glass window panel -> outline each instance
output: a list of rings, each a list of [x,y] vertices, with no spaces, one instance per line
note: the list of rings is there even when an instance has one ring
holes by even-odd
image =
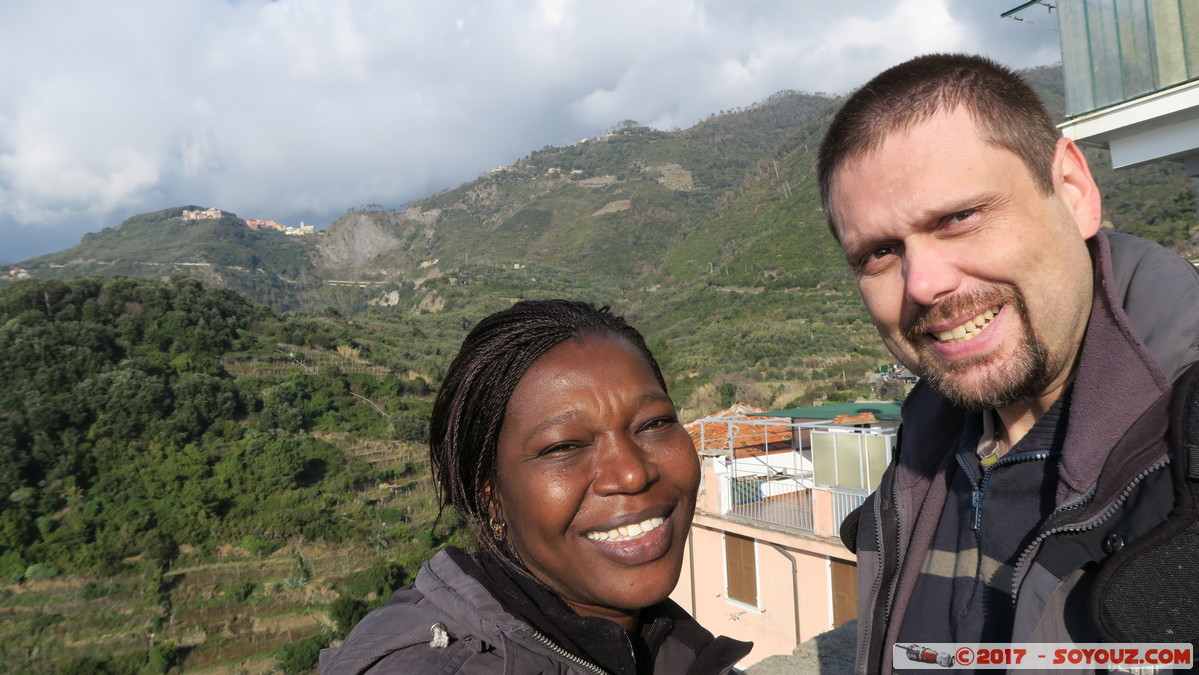
[[[861,488],[865,487],[862,473],[864,452],[861,441],[863,437],[861,434],[836,434],[836,456],[838,483],[841,487]]]
[[[1097,108],[1120,102],[1123,96],[1119,38],[1116,21],[1115,0],[1093,0],[1087,3],[1087,23],[1090,36],[1090,52],[1094,90],[1094,103]]]
[[[1199,77],[1199,4],[1189,0],[1179,0],[1179,9],[1182,21],[1182,31],[1183,47],[1186,54],[1187,64],[1187,79]]]
[[[833,485],[837,484],[835,457],[835,451],[832,434],[824,432],[814,432],[809,435],[812,446],[813,478],[818,485]]]
[[[1116,0],[1115,4],[1122,76],[1123,101],[1155,90],[1152,53],[1150,47],[1148,17],[1144,0]]]
[[[1188,80],[1185,47],[1182,30],[1180,8],[1176,0],[1154,0],[1149,3],[1151,27],[1153,37],[1159,88]]]
[[[871,490],[876,489],[888,464],[888,438],[877,436],[868,438],[866,446],[867,462],[867,483],[864,487]]]
[[[1071,117],[1095,109],[1090,57],[1090,45],[1086,19],[1087,11],[1085,3],[1059,3],[1059,25],[1062,47],[1063,76],[1066,90],[1066,114]]]

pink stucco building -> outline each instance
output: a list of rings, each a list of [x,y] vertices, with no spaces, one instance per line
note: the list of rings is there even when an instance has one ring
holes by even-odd
[[[872,403],[789,410],[766,415],[741,404],[688,425],[703,460],[703,480],[680,582],[671,596],[712,632],[755,642],[755,648],[741,664],[743,668],[774,654],[788,654],[800,643],[856,617],[856,557],[843,546],[837,535],[841,520],[875,487],[892,454],[897,424],[898,405]],[[875,408],[864,415],[860,409]]]

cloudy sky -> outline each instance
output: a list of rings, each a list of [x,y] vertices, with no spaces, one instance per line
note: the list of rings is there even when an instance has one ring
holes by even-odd
[[[1018,69],[1060,61],[1055,15],[1038,6],[1022,14],[1030,23],[999,18],[1021,0],[172,0],[50,0],[31,2],[0,1],[0,261],[15,261],[73,246],[84,233],[115,225],[131,215],[186,204],[215,206],[242,216],[325,227],[349,208],[373,203],[396,207],[468,180],[547,145],[565,145],[605,131],[626,118],[663,129],[688,127],[712,113],[749,105],[783,89],[844,94],[894,62],[928,51],[978,51]]]

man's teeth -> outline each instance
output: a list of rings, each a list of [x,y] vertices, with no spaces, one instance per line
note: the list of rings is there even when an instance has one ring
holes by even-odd
[[[944,342],[959,343],[971,340],[986,328],[1000,309],[1000,304],[988,309],[962,324],[957,326],[950,330],[939,332],[934,335],[937,339]]]
[[[654,517],[641,522],[619,527],[615,529],[603,532],[590,532],[585,535],[590,539],[600,541],[623,541],[638,538],[659,527],[666,521],[660,517]]]

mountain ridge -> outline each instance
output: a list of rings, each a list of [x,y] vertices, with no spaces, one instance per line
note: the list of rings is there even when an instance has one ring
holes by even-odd
[[[852,281],[824,224],[813,173],[815,151],[840,98],[786,91],[742,109],[717,113],[685,130],[661,131],[626,120],[604,135],[567,146],[545,148],[400,209],[354,208],[315,236],[287,238],[242,227],[233,215],[168,236],[153,229],[188,207],[178,207],[132,217],[119,226],[88,235],[76,247],[16,264],[34,277],[67,278],[86,274],[148,276],[182,273],[234,288],[279,310],[331,308],[350,315],[382,304],[396,311],[425,311],[438,305],[427,298],[429,280],[469,278],[477,290],[488,276],[481,268],[507,267],[535,280],[573,276],[579,283],[544,287],[548,290],[590,287],[616,300],[644,288],[672,289],[686,295],[685,286],[737,288],[820,295],[854,294]],[[1110,226],[1161,241],[1184,253],[1198,254],[1194,185],[1176,164],[1159,164],[1132,170],[1112,170],[1104,152],[1088,150]],[[1060,66],[1023,71],[1054,114],[1061,116],[1063,95]],[[676,313],[671,307],[656,307],[640,303],[651,322]]]

